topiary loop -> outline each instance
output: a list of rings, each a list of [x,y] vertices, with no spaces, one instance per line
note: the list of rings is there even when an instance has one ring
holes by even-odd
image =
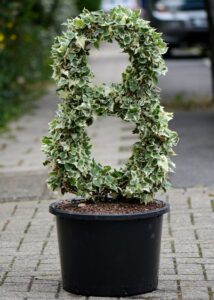
[[[59,106],[56,117],[50,124],[50,136],[43,139],[43,150],[47,156],[46,164],[50,164],[52,169],[48,182],[52,190],[60,187],[62,192],[72,192],[87,198],[104,199],[108,197],[121,197],[138,199],[142,202],[147,202],[153,198],[153,194],[161,188],[165,189],[168,185],[167,174],[173,164],[168,157],[173,154],[172,147],[177,141],[177,134],[168,128],[168,121],[172,118],[172,114],[165,112],[160,104],[158,91],[156,86],[158,75],[166,73],[166,68],[161,55],[167,51],[159,33],[149,26],[147,21],[143,20],[139,17],[139,12],[131,11],[121,7],[113,8],[108,14],[101,11],[97,12],[89,12],[85,9],[82,14],[66,23],[67,31],[61,36],[56,38],[52,49],[53,67],[53,77],[58,85],[58,96],[64,100]],[[139,140],[132,146],[132,154],[124,167],[117,170],[107,166],[103,166],[95,161],[91,156],[91,144],[85,128],[92,124],[96,115],[115,115],[125,121],[133,123],[135,127],[133,132],[139,134]],[[99,47],[100,41],[112,42],[113,40],[117,41],[122,50],[129,55],[130,64],[122,74],[122,82],[109,86],[92,84],[93,74],[88,65],[87,59],[92,45]]]

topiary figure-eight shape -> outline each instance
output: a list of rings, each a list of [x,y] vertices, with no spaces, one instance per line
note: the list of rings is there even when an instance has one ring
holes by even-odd
[[[126,201],[138,201],[145,204],[153,199],[154,193],[161,189],[165,190],[169,185],[167,178],[168,171],[172,171],[174,166],[169,157],[174,154],[172,148],[177,142],[177,134],[168,128],[168,121],[173,118],[171,113],[165,112],[159,101],[159,94],[157,86],[157,76],[166,72],[166,68],[162,56],[166,51],[166,47],[159,33],[149,26],[148,22],[140,18],[140,12],[128,10],[117,6],[108,13],[102,11],[92,12],[85,10],[77,17],[66,22],[67,29],[60,37],[56,37],[52,50],[53,66],[53,77],[57,84],[59,97],[64,100],[59,104],[56,116],[50,123],[49,128],[50,136],[44,137],[42,147],[47,159],[44,164],[49,164],[51,169],[48,181],[50,189],[60,188],[62,193],[70,192],[94,201],[106,201],[114,199],[122,199]],[[85,129],[92,124],[96,116],[116,116],[127,122],[134,124],[133,134],[138,134],[138,140],[132,147],[132,153],[125,166],[119,169],[113,169],[109,166],[103,166],[91,157],[91,143]],[[116,39],[123,52],[128,53],[130,64],[122,74],[122,82],[110,86],[93,84],[92,80],[94,76],[89,67],[87,59],[91,46],[99,47],[100,41],[111,42]]]

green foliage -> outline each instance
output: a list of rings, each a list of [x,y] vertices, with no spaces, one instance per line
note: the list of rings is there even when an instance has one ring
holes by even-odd
[[[80,10],[78,11],[82,11],[84,8],[89,10],[90,11],[95,11],[100,9],[101,0],[92,0],[94,1],[88,0],[78,0],[76,1],[77,7]]]
[[[159,33],[149,26],[147,22],[139,17],[139,12],[118,7],[113,9],[107,14],[101,11],[97,12],[90,12],[86,10],[74,19],[69,19],[66,24],[68,30],[61,36],[56,38],[52,49],[53,67],[53,75],[58,87],[58,95],[63,101],[59,106],[55,119],[51,121],[49,128],[50,136],[44,137],[42,148],[47,157],[45,164],[49,164],[52,170],[48,181],[49,185],[52,189],[60,188],[62,193],[70,192],[98,201],[107,201],[108,197],[121,198],[132,201],[148,202],[153,199],[154,193],[161,189],[166,189],[168,185],[167,178],[167,173],[172,170],[173,166],[169,156],[173,154],[172,146],[177,143],[177,134],[168,128],[168,123],[173,114],[167,112],[160,106],[158,90],[156,86],[158,75],[166,73],[166,68],[161,55],[167,51]],[[97,115],[115,115],[122,119],[135,125],[134,133],[139,134],[139,140],[132,146],[132,154],[124,168],[117,170],[107,166],[103,166],[95,161],[91,156],[91,143],[86,131],[86,127],[92,124]],[[122,74],[122,82],[109,86],[92,84],[93,75],[88,65],[87,59],[91,45],[98,46],[100,41],[111,42],[115,39],[123,50],[129,56],[130,64]]]
[[[18,115],[26,108],[27,104],[35,95],[41,93],[36,90],[42,86],[39,84],[50,77],[50,50],[54,35],[57,33],[58,25],[63,20],[59,19],[58,14],[65,5],[65,0],[60,1],[58,0],[24,0],[20,1],[14,0],[2,0],[0,6],[0,71],[0,130],[10,118]]]
[[[42,7],[39,6],[39,1],[2,1],[1,4],[0,31],[0,67],[1,71],[0,78],[0,128],[4,125],[6,121],[10,119],[11,115],[18,115],[26,102],[26,98],[31,98],[31,90],[29,87],[36,83],[40,82],[49,76],[48,63],[48,50],[50,37],[48,32],[44,29],[44,25],[40,19],[42,11]]]

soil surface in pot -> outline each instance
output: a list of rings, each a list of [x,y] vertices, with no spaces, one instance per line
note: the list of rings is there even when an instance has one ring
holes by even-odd
[[[81,201],[73,201],[65,200],[60,202],[57,206],[57,208],[62,210],[63,211],[67,211],[76,213],[93,214],[121,214],[140,213],[148,211],[159,209],[165,206],[164,202],[159,201],[155,201],[155,200],[147,204],[131,203],[125,203],[121,202],[115,203],[110,202],[104,203],[100,202],[96,203],[85,202]]]

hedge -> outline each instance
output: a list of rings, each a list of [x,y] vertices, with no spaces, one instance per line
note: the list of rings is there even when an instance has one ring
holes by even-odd
[[[61,23],[65,17],[72,16],[77,12],[73,8],[73,1],[65,0],[51,0],[47,1],[37,0],[24,0],[20,1],[10,0],[2,0],[0,12],[0,67],[1,71],[0,76],[0,131],[9,120],[26,110],[26,106],[35,94],[40,93],[41,89],[41,83],[50,77],[50,62],[49,58],[50,54],[50,46],[53,41],[53,37],[59,29]]]

